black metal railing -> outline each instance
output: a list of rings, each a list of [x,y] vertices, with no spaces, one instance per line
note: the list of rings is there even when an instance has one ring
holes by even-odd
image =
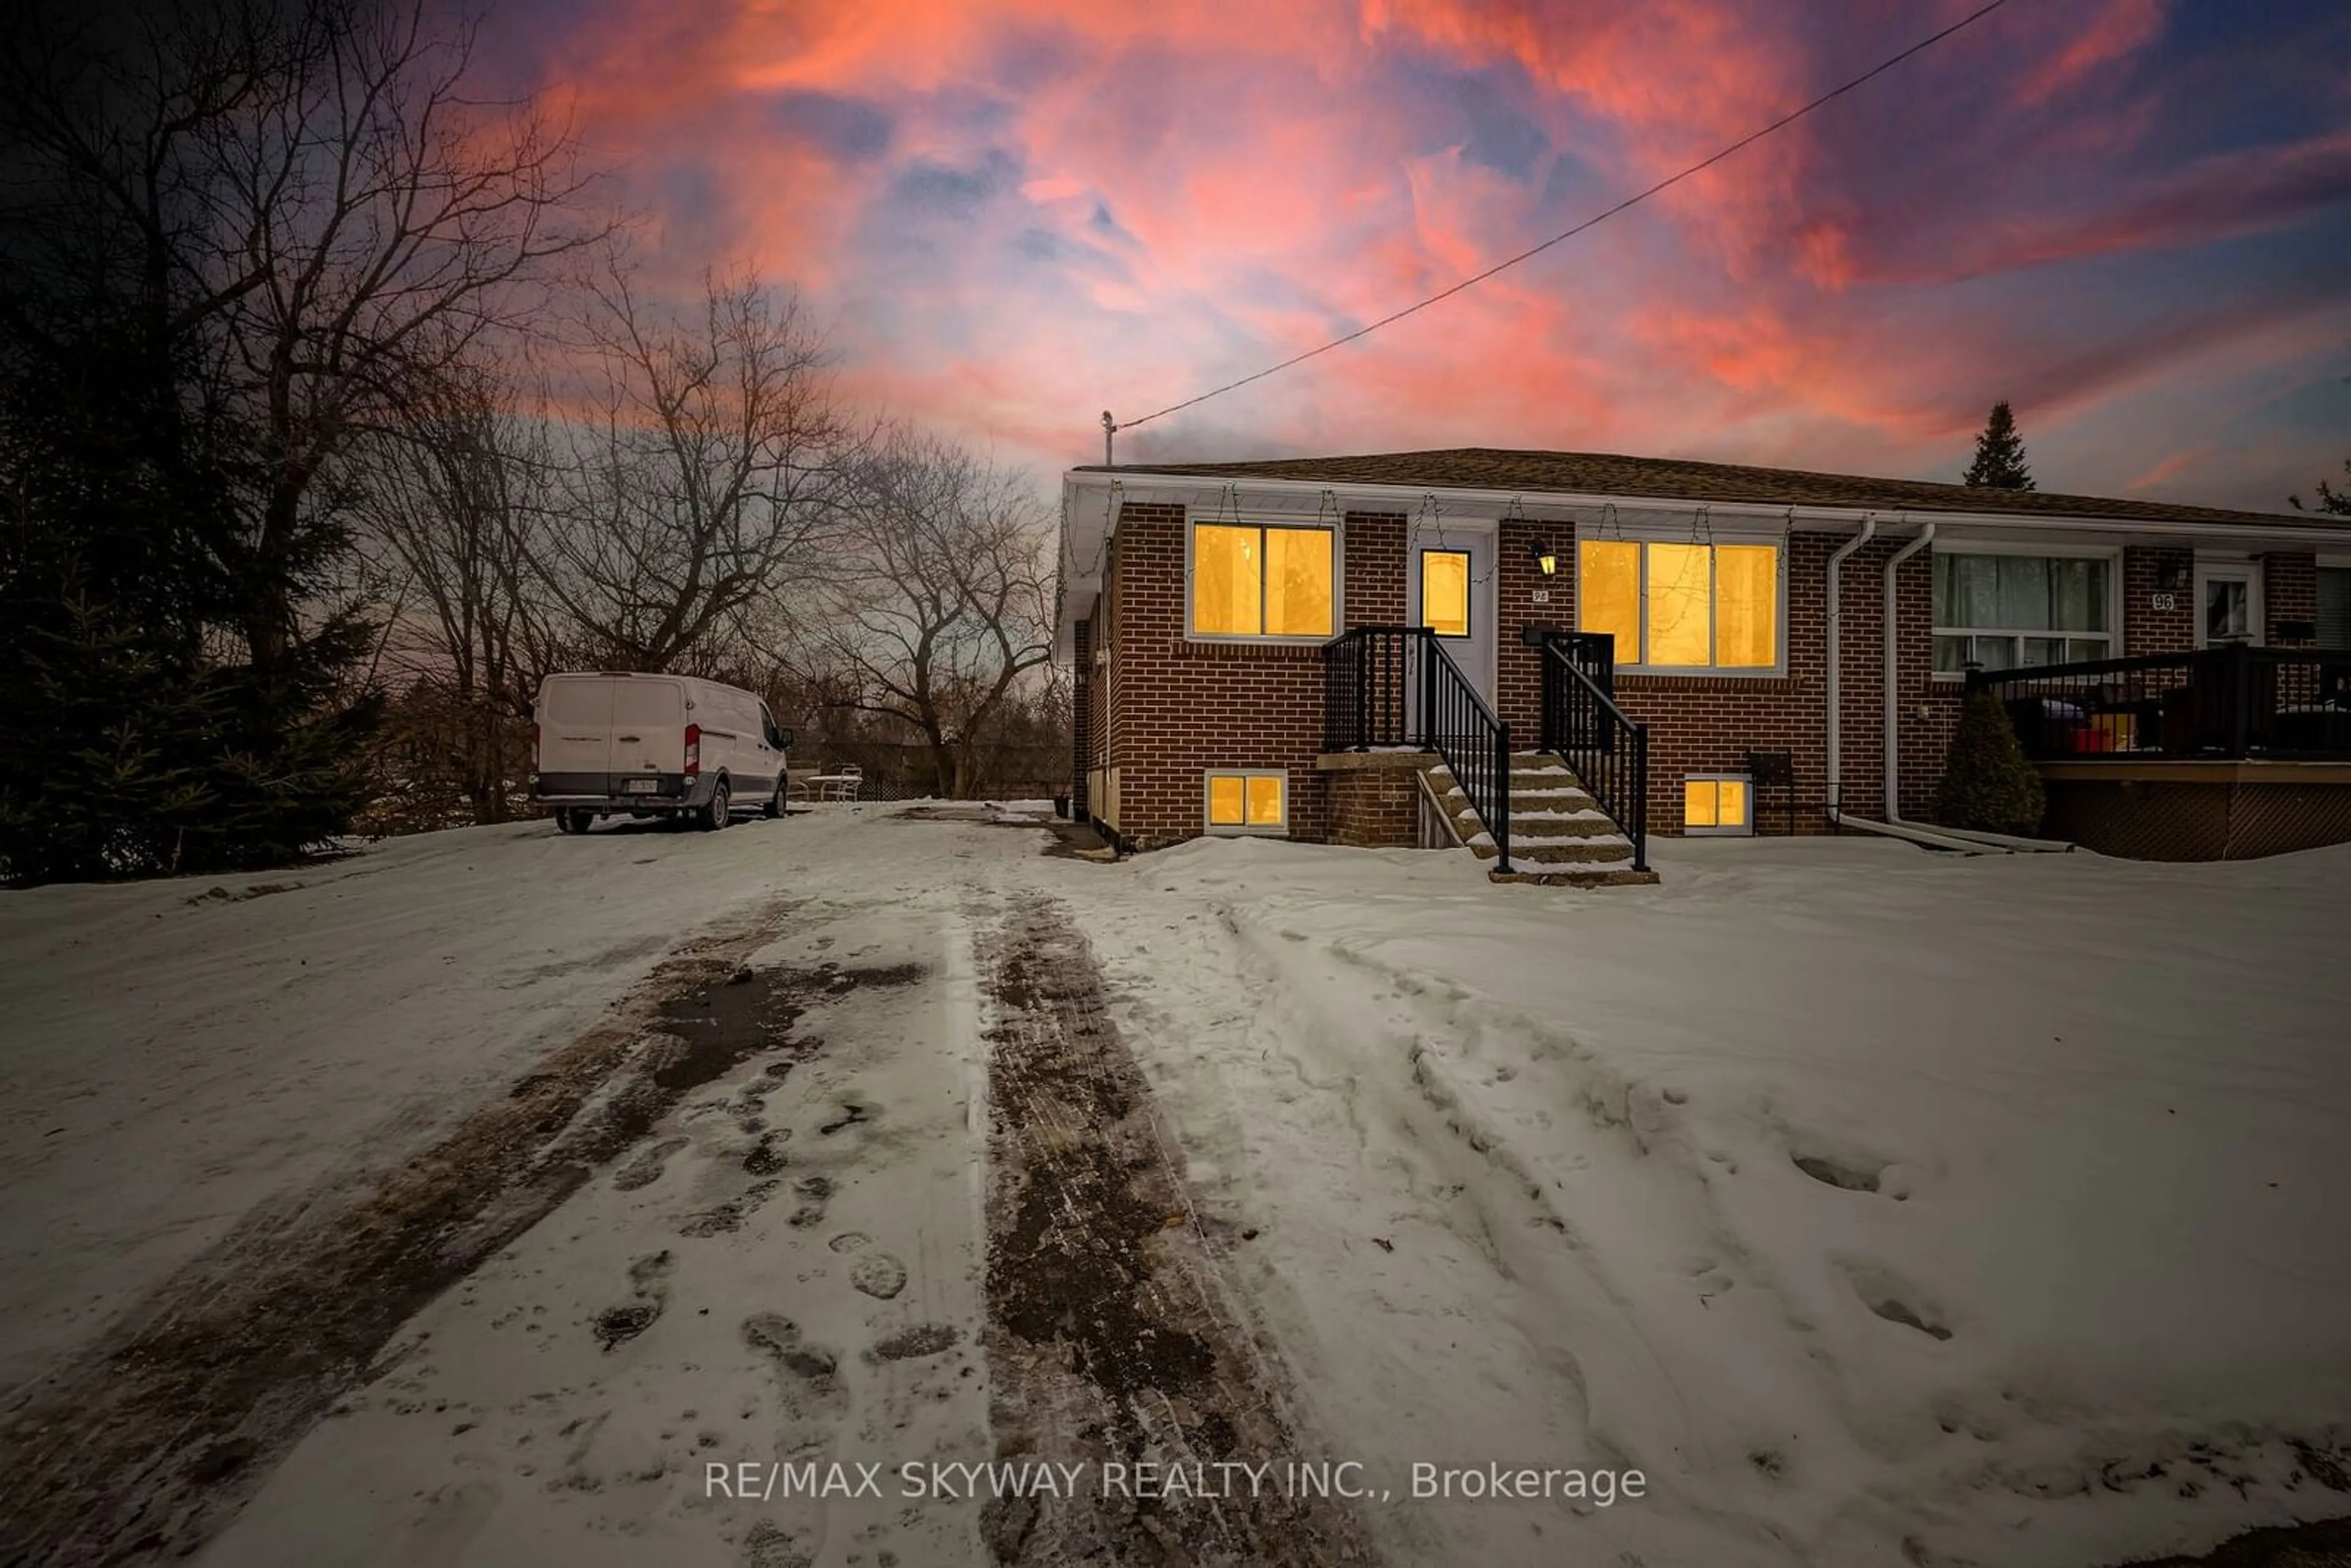
[[[2008,710],[2026,755],[2035,761],[2122,757],[2351,759],[2351,653],[2231,644],[2194,652],[1968,674],[1969,687],[1995,691]]]
[[[1496,870],[1510,873],[1510,790],[1511,762],[1510,726],[1503,723],[1433,635],[1425,640],[1421,660],[1422,685],[1417,712],[1426,745],[1443,758],[1497,847]]]
[[[1510,732],[1427,627],[1370,626],[1353,629],[1325,644],[1325,749],[1363,751],[1377,747],[1407,747],[1435,751],[1442,758],[1496,845],[1498,870],[1510,871],[1509,806]]]
[[[1368,626],[1352,629],[1323,646],[1326,687],[1325,749],[1334,751],[1419,745],[1411,710],[1412,695],[1418,691],[1422,645],[1429,639],[1426,627]]]
[[[1540,750],[1559,754],[1631,842],[1634,869],[1646,872],[1647,740],[1646,727],[1628,718],[1613,700],[1613,642],[1609,637],[1578,633],[1552,633],[1545,638],[1541,654]]]

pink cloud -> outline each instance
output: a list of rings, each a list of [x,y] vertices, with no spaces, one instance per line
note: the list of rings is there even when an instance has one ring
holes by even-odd
[[[1092,422],[1105,400],[1129,416],[1257,370],[1429,295],[1759,127],[1965,5],[1942,0],[1924,17],[1865,5],[1807,28],[1756,0],[1675,0],[1635,7],[1530,0],[1211,0],[1198,6],[1023,0],[987,7],[905,0],[844,8],[796,0],[691,0],[580,12],[560,64],[598,155],[618,157],[682,273],[718,250],[798,282],[841,329],[847,386],[893,409],[1081,459],[1097,454]],[[2313,214],[2351,178],[2346,131],[2153,170],[2126,161],[2164,116],[2106,89],[2162,45],[2164,9],[2145,0],[2009,9],[1880,83],[1591,234],[1353,346],[1148,429],[1164,450],[1196,431],[1290,447],[1551,443],[1817,461],[1823,452],[1876,452],[1876,468],[1948,446],[1985,388],[2032,382],[2052,398],[2087,400],[2172,361],[2173,344],[2106,341],[2093,317],[2029,342],[1989,304],[1973,316],[1931,291],[1953,280],[2267,231]],[[781,128],[774,106],[810,92],[860,105],[889,128],[886,152],[853,156]],[[1513,173],[1480,160],[1445,73],[1534,126],[1551,145]],[[962,207],[925,210],[905,183],[920,172],[986,188]],[[1902,290],[1934,307],[1906,315]],[[1580,193],[1563,207],[1547,179]]]

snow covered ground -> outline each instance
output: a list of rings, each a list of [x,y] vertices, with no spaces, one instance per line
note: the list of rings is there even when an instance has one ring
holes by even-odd
[[[1880,840],[1668,843],[1660,886],[1593,892],[1489,884],[1467,856],[1218,841],[1105,866],[1040,856],[1046,802],[910,822],[899,806],[840,806],[713,835],[634,831],[565,840],[544,822],[398,840],[329,867],[223,881],[0,895],[0,1418],[52,1371],[123,1331],[187,1268],[381,1184],[601,1019],[689,937],[725,928],[756,966],[912,965],[921,978],[811,1006],[802,1028],[825,1042],[777,1092],[753,1062],[686,1095],[620,1169],[589,1184],[411,1321],[361,1388],[275,1469],[207,1561],[873,1563],[883,1538],[907,1567],[981,1558],[975,1511],[962,1504],[753,1512],[706,1498],[702,1464],[789,1448],[863,1460],[994,1458],[979,1335],[987,1004],[970,955],[1016,900],[1050,900],[1090,941],[1121,1033],[1148,1077],[1223,1283],[1294,1384],[1300,1458],[1363,1464],[1364,1530],[1391,1563],[2095,1564],[2209,1544],[2250,1524],[2351,1512],[2320,1479],[2350,1443],[2351,1129],[2351,849],[2226,866],[2155,866],[2075,856],[1947,859]],[[1642,1471],[1644,1494],[1612,1502],[1414,1499],[1415,1464]],[[746,1181],[768,1134],[823,1190]],[[872,1351],[937,1329],[958,1342],[939,1355]]]
[[[1452,856],[1326,851],[1258,841],[1196,844],[1131,862],[1132,887],[1097,901],[1097,947],[1212,1207],[1261,1232],[1233,1261],[1332,1437],[1404,1485],[1413,1463],[1639,1467],[1650,1495],[1573,1518],[1558,1505],[1438,1500],[1387,1516],[1406,1561],[1580,1562],[2085,1564],[2214,1542],[2241,1523],[2351,1512],[2297,1451],[2351,1440],[2351,1235],[2340,1202],[2351,1186],[2351,849],[2236,865],[2163,866],[2072,856],[1945,859],[1886,841],[1682,842],[1660,850],[1661,887],[1591,893],[1491,886]]]

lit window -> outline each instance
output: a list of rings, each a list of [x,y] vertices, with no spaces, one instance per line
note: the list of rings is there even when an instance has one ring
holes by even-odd
[[[1330,637],[1335,630],[1335,533],[1329,528],[1203,523],[1193,529],[1192,628],[1194,634],[1218,636]]]
[[[1469,635],[1469,554],[1462,551],[1426,549],[1420,552],[1422,622],[1440,636],[1463,637]]]
[[[1752,832],[1749,810],[1750,794],[1749,780],[1744,777],[1718,777],[1686,778],[1684,831],[1688,834],[1743,835]]]
[[[1935,554],[1933,602],[1934,670],[1959,674],[1970,662],[1993,670],[2106,659],[2114,653],[2109,615],[2110,559],[2100,557],[2057,557],[1938,551]]]
[[[1732,545],[1589,539],[1579,541],[1576,593],[1580,631],[1611,634],[1619,668],[1773,670],[1779,665],[1779,546],[1768,544]]]
[[[1208,773],[1206,779],[1207,827],[1213,831],[1234,832],[1265,831],[1279,832],[1286,830],[1286,775],[1275,769]]]
[[[1606,633],[1614,635],[1616,663],[1638,664],[1640,648],[1641,548],[1637,543],[1600,540],[1579,541],[1576,591],[1580,631]]]
[[[1715,549],[1715,664],[1720,667],[1769,668],[1777,664],[1777,549],[1770,546],[1725,545]]]
[[[1647,588],[1646,643],[1644,663],[1667,666],[1698,666],[1711,663],[1710,547],[1700,545],[1654,543],[1646,546]]]

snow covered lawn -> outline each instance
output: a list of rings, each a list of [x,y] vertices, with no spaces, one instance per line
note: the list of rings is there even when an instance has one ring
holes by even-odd
[[[2167,866],[2068,856],[1947,859],[1884,841],[1667,843],[1661,887],[1587,892],[1489,885],[1456,856],[1330,851],[1264,841],[1204,842],[1133,862],[1091,916],[1124,1029],[1174,1115],[1211,1207],[1261,1234],[1231,1255],[1332,1442],[1405,1486],[1412,1464],[1639,1467],[1650,1495],[1575,1517],[1556,1502],[1428,1501],[1383,1515],[1406,1561],[1771,1563],[2089,1564],[2214,1542],[2246,1524],[2351,1512],[2304,1461],[2351,1437],[2351,849],[2242,864]]]
[[[211,1563],[807,1563],[983,1561],[995,1534],[976,1500],[745,1504],[707,1495],[705,1460],[986,1461],[1008,1440],[1018,1380],[978,1350],[1003,1328],[988,1258],[990,1039],[1013,1013],[1049,1031],[1077,1014],[992,956],[1021,925],[1073,932],[1064,946],[1149,1091],[1125,1114],[1188,1189],[1119,1231],[1139,1260],[1165,1214],[1182,1269],[1139,1285],[1136,1322],[1169,1322],[1143,1294],[1179,1281],[1190,1322],[1238,1322],[1218,1365],[1261,1360],[1272,1460],[1361,1465],[1354,1523],[1389,1563],[2090,1567],[2210,1544],[2249,1525],[2350,1513],[2351,1265],[2351,848],[2237,865],[2155,866],[2079,856],[1945,858],[1880,840],[1668,842],[1659,887],[1589,891],[1490,884],[1469,856],[1216,841],[1106,866],[1044,856],[1040,802],[1006,806],[831,806],[714,835],[644,831],[563,839],[546,822],[426,835],[289,874],[0,894],[0,1425],[64,1367],[104,1389],[107,1344],[225,1300],[366,1198],[449,1176],[444,1153],[508,1122],[566,1053],[611,1034],[629,1050],[531,1172],[561,1174],[563,1137],[624,1127],[567,1186],[507,1188],[526,1220],[493,1246],[496,1203],[448,1242],[483,1249],[436,1296],[405,1306],[333,1419],[280,1415],[285,1447],[222,1456],[214,1520],[162,1524]],[[787,1024],[691,1074],[648,1044],[647,977],[680,961],[747,965],[789,1003]],[[1416,1465],[1487,1476],[1487,1465],[1581,1473],[1578,1499],[1416,1498]],[[1123,1408],[1196,1436],[1201,1413],[1133,1369]],[[1027,1131],[1035,1158],[1093,1134],[1046,1106]],[[633,1123],[628,1095],[669,1082]]]

